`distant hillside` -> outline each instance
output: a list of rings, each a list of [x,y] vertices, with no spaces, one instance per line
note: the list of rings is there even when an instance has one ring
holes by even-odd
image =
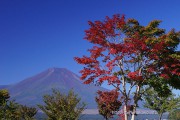
[[[34,106],[37,104],[42,104],[42,97],[44,94],[48,94],[51,93],[52,88],[55,88],[60,90],[61,92],[66,93],[71,89],[73,89],[82,99],[82,101],[86,102],[88,105],[87,109],[88,108],[96,108],[97,106],[95,101],[94,98],[97,91],[98,90],[106,90],[104,88],[92,85],[85,85],[80,81],[78,76],[72,72],[64,68],[51,68],[49,69],[44,71],[38,74],[24,80],[20,82],[13,85],[1,86],[0,85],[0,89],[5,88],[9,90],[12,99],[16,99],[16,101],[22,104],[31,105],[29,106]]]

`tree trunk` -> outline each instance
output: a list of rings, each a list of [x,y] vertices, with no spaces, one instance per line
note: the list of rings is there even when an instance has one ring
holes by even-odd
[[[132,114],[131,120],[135,120],[135,114]]]
[[[127,113],[127,106],[125,104],[124,109],[124,120],[128,120]]]
[[[159,116],[159,120],[163,119],[162,118],[162,113],[160,113]]]
[[[137,103],[139,99],[138,96],[139,98],[140,87],[141,86],[137,85],[136,92],[134,98],[134,103],[132,113],[131,120],[135,120],[136,109],[137,107]]]
[[[131,120],[135,120],[136,108],[137,104],[136,106],[137,102],[133,107],[132,116],[131,115]]]

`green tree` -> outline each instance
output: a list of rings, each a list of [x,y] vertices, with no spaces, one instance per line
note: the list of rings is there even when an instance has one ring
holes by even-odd
[[[0,90],[0,106],[4,106],[2,105],[6,104],[7,100],[10,98],[8,90],[4,89]]]
[[[176,109],[178,110],[175,110],[169,113],[168,119],[171,120],[180,120],[180,109]]]
[[[0,90],[0,118],[3,119],[8,119],[6,120],[14,118],[13,119],[19,118],[19,113],[17,112],[18,106],[18,104],[13,101],[11,101],[9,100],[10,96],[8,90],[4,89]]]
[[[77,120],[80,116],[80,115],[85,108],[85,103],[81,103],[81,98],[77,97],[79,96],[72,91],[74,90],[70,90],[68,94],[67,95],[62,93],[61,94],[59,90],[54,89],[53,88],[52,95],[45,95],[44,97],[44,101],[45,105],[38,105],[41,110],[48,116],[48,120]]]
[[[36,115],[37,111],[38,110],[34,107],[28,107],[25,105],[20,105],[20,109],[21,117],[23,120],[33,120],[35,115]]]
[[[3,89],[1,90],[0,91],[0,116],[1,120],[22,120],[20,119],[25,120],[32,120],[34,115],[35,115],[37,111],[36,108],[33,108],[21,105],[15,102],[15,100],[9,100],[10,96],[8,90]]]
[[[13,100],[14,101],[8,101],[4,109],[4,113],[5,112],[3,116],[3,119],[6,120],[13,120],[11,119],[16,120],[20,120],[21,118],[21,114],[19,109],[20,105]]]
[[[154,110],[158,113],[159,117],[159,120],[161,120],[163,113],[168,112],[170,112],[179,107],[180,107],[180,100],[179,96],[177,99],[174,94],[170,93],[168,95],[164,96],[160,96],[157,91],[156,91],[152,88],[148,87],[150,88],[146,88],[145,90],[145,94],[144,92],[143,98],[145,101],[144,107],[145,106],[147,108]]]

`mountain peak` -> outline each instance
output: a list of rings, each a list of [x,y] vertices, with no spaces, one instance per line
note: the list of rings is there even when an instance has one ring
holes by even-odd
[[[65,68],[61,68],[54,67],[47,69],[46,73],[47,71],[47,75],[56,74],[70,74],[68,75],[72,74],[70,75],[75,74],[69,70]]]
[[[47,70],[48,74],[56,73],[60,73],[64,72],[68,73],[71,72],[71,71],[65,68],[61,68],[53,67],[52,68],[48,68]]]
[[[48,68],[48,71],[51,72],[57,71],[61,71],[68,70],[66,68],[62,68],[52,67],[53,68]]]

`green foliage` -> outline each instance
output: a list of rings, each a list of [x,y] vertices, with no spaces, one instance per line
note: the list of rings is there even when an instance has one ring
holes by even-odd
[[[17,103],[13,100],[9,100],[10,97],[9,94],[8,90],[3,90],[5,89],[1,90],[0,91],[0,116],[1,120],[22,120],[20,119],[25,120],[33,120],[33,118],[37,111],[36,108],[30,108],[26,106],[23,106]]]
[[[24,105],[20,105],[20,109],[21,117],[23,120],[33,120],[33,118],[36,114],[37,113],[37,109],[33,107],[28,107]]]
[[[61,92],[53,88],[52,95],[45,95],[44,98],[45,105],[38,105],[41,110],[48,116],[48,120],[77,120],[80,116],[80,115],[85,108],[85,103],[80,103],[81,99],[79,98],[78,98],[77,94],[74,93],[71,89],[67,95],[65,94],[59,93]]]
[[[175,110],[171,112],[170,113],[168,117],[169,120],[180,120],[180,109],[176,109],[178,110]]]
[[[180,81],[179,83],[180,79],[180,76],[176,76],[178,75],[174,76],[176,75],[172,76],[170,81],[169,82],[170,85],[174,87],[172,88],[179,89],[180,89]],[[177,81],[178,81],[178,82],[177,83]]]
[[[171,111],[180,107],[180,98],[176,98],[174,94],[170,93],[165,96],[159,96],[158,92],[151,88],[146,88],[144,92],[145,92],[143,96],[143,98],[145,101],[145,102],[144,106],[148,108],[156,111],[159,115],[159,120],[161,119],[163,113],[167,112],[171,112]]]
[[[0,106],[1,106],[5,104],[6,104],[7,100],[10,98],[9,93],[6,89],[2,89],[1,91],[0,89]]]
[[[166,80],[165,79],[161,77],[151,76],[151,77],[147,82],[147,84],[151,87],[156,91],[157,95],[161,97],[162,95],[163,97],[167,96],[172,93],[171,90],[168,85]],[[149,92],[148,90],[147,92]]]
[[[0,118],[4,120],[8,120],[15,119],[13,120],[20,119],[20,114],[18,109],[19,107],[19,105],[13,101],[10,101],[9,98],[10,98],[8,90],[3,89],[1,90],[0,91]]]
[[[21,114],[19,110],[19,104],[14,101],[8,101],[6,105],[4,106],[3,111],[2,118],[5,120],[13,120],[11,119],[16,120],[20,120],[21,116]]]

